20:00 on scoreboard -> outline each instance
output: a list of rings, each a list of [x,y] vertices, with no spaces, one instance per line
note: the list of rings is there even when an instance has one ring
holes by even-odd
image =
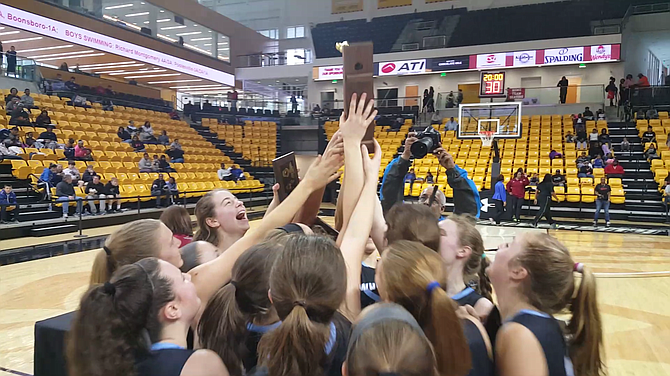
[[[505,97],[505,72],[482,72],[480,82],[480,97]]]

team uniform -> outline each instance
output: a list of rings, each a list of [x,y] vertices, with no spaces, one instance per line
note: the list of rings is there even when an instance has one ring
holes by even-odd
[[[465,319],[462,321],[464,333],[470,349],[472,360],[472,368],[467,376],[490,376],[494,374],[494,366],[493,361],[489,358],[487,348],[479,328],[469,320]],[[467,287],[459,293],[451,297],[459,306],[471,305],[473,308],[477,302],[484,297],[479,294],[471,287]]]
[[[186,362],[195,351],[184,348],[175,344],[165,343],[156,343],[151,346],[150,353],[137,359],[136,364],[137,376],[179,376]]]
[[[361,283],[360,288],[361,292],[360,297],[361,305],[361,309],[362,309],[377,302],[381,301],[377,287],[375,281],[375,276],[376,270],[363,262],[361,272]]]

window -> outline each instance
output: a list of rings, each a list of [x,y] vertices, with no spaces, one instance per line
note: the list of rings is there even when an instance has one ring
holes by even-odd
[[[290,49],[286,50],[286,65],[300,65],[311,62],[311,50],[306,50],[302,48],[296,49]]]
[[[277,29],[271,29],[267,30],[261,30],[257,32],[269,38],[274,39],[279,39],[279,30]]]
[[[304,31],[304,26],[296,26],[294,27],[289,27],[287,28],[287,32],[286,39],[303,38],[305,37]]]

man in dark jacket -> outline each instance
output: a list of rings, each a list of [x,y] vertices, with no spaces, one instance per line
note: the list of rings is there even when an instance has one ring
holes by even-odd
[[[152,183],[151,194],[156,197],[156,207],[161,209],[161,199],[164,195],[166,201],[166,205],[169,205],[170,199],[170,192],[168,187],[164,179],[164,174],[159,174],[157,179]]]
[[[107,194],[106,207],[107,205],[107,213],[117,212],[121,212],[121,208],[120,191],[118,179],[116,177],[112,177],[109,182],[105,185],[105,189]],[[116,209],[113,208],[114,203],[116,203]]]
[[[105,199],[107,195],[107,192],[104,184],[100,181],[100,177],[97,175],[92,175],[92,181],[88,183],[85,189],[85,193],[87,194],[88,203],[91,214],[98,214],[99,215],[104,214],[105,203]],[[99,210],[95,213],[95,200],[99,200]]]
[[[386,168],[383,176],[380,196],[383,212],[387,213],[395,203],[402,203],[404,199],[404,181],[411,164],[410,160],[411,154],[410,149],[412,144],[418,140],[413,133],[409,133],[405,143],[404,150],[401,156],[392,160]]]
[[[12,222],[18,222],[19,208],[17,201],[16,193],[12,191],[12,186],[9,184],[5,184],[4,189],[0,190],[0,223],[7,223],[7,213],[10,209],[14,208],[11,212],[13,216]]]
[[[469,214],[479,219],[481,203],[479,192],[475,184],[467,175],[467,171],[456,165],[452,156],[441,147],[433,152],[438,158],[440,165],[446,169],[447,181],[449,185],[453,190],[454,214]]]
[[[75,216],[81,213],[82,202],[80,197],[77,197],[75,191],[74,187],[72,184],[72,179],[70,175],[64,175],[62,181],[57,184],[56,188],[56,192],[57,200],[62,202],[63,214],[63,218],[68,218],[69,203],[76,200],[76,209]]]

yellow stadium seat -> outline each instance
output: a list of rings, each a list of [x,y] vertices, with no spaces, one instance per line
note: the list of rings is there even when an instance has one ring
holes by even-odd
[[[590,186],[582,186],[581,189],[581,202],[587,203],[591,203],[595,202],[595,198],[594,187]]]
[[[580,188],[577,186],[568,186],[566,192],[566,199],[567,201],[572,203],[576,203],[580,201]]]
[[[611,203],[616,204],[621,204],[625,203],[625,193],[622,187],[612,187],[611,195],[610,197]]]

